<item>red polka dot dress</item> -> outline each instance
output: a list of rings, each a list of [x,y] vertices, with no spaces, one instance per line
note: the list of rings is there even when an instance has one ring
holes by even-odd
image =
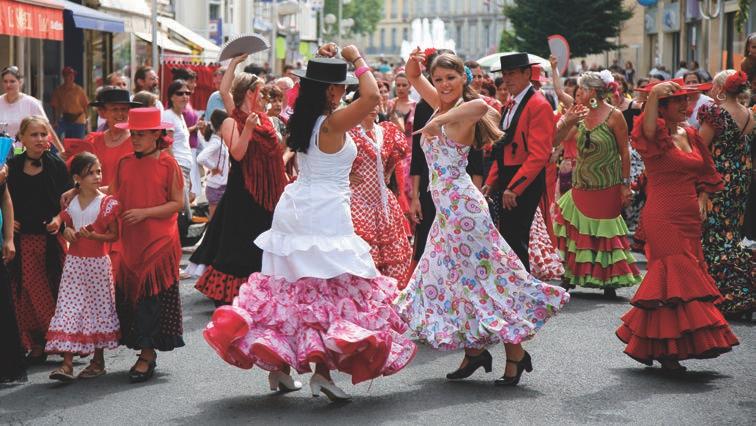
[[[93,353],[95,349],[115,349],[118,345],[120,334],[120,326],[116,311],[114,283],[112,267],[105,243],[90,239],[80,238],[71,244],[64,265],[55,312],[46,336],[47,341],[45,350],[51,353],[62,352],[67,353],[88,354]],[[78,230],[91,225],[96,233],[105,233],[108,227],[117,217],[120,206],[116,199],[110,196],[100,195],[90,202],[86,207],[82,207],[77,196],[66,211],[61,212],[61,217],[68,226]]]

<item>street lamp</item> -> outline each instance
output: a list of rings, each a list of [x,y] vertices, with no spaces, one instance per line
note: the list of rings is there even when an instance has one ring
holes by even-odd
[[[330,13],[328,14],[324,14],[324,0],[312,0],[311,5],[312,9],[318,12],[320,25],[319,32],[320,36],[319,44],[323,44],[323,34],[328,35],[334,33],[333,26],[338,23],[339,28],[336,30],[337,40],[340,45],[341,41],[341,37],[342,33],[348,33],[350,29],[354,26],[354,20],[351,18],[343,19],[343,5],[351,3],[351,0],[340,0],[338,4],[338,17]]]
[[[281,22],[279,18],[284,18],[296,15],[300,12],[300,6],[298,2],[294,0],[286,0],[280,3],[273,2],[271,6],[271,48],[269,54],[269,63],[271,68],[275,73],[276,53],[276,44],[278,32],[281,31],[287,34],[288,30],[287,27]]]

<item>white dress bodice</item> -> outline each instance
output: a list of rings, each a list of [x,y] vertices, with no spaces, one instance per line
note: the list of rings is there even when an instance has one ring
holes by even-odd
[[[350,135],[346,133],[344,145],[340,151],[329,155],[321,151],[318,144],[318,135],[325,116],[320,116],[314,127],[307,153],[297,153],[299,175],[296,181],[286,187],[275,209],[271,229],[260,235],[254,242],[263,250],[262,274],[270,276],[282,277],[291,282],[306,277],[328,279],[343,274],[349,274],[366,278],[373,278],[379,275],[370,254],[370,246],[355,233],[351,216],[349,175],[358,150]]]

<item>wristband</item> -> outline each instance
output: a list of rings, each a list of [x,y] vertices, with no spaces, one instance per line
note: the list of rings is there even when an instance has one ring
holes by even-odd
[[[354,73],[357,78],[359,78],[364,74],[369,71],[370,71],[370,68],[367,66],[362,66],[358,68],[357,68]]]
[[[365,59],[361,56],[359,56],[352,61],[350,62],[354,65],[358,60],[363,59],[363,60]]]

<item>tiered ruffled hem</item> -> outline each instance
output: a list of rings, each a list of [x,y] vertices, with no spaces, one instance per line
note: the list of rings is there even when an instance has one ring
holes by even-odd
[[[202,275],[195,284],[195,289],[202,293],[210,299],[220,302],[231,303],[238,294],[241,286],[247,281],[248,277],[239,277],[221,272],[216,269],[212,266],[207,266]]]
[[[554,229],[557,239],[557,245],[565,264],[564,280],[572,285],[597,288],[616,288],[632,286],[640,282],[640,273],[635,264],[635,260],[630,251],[627,238],[628,230],[621,216],[609,219],[594,219],[583,214],[576,206],[570,191],[560,198],[556,211]]]
[[[540,208],[537,208],[533,223],[531,227],[528,249],[529,255],[529,261],[532,275],[541,280],[556,280],[561,278],[564,273],[564,267],[558,252],[554,246],[548,233]]]
[[[685,254],[676,254],[659,259],[650,264],[648,273],[631,303],[634,307],[621,318],[623,323],[616,332],[617,337],[627,345],[624,352],[637,361],[649,365],[655,360],[676,360],[712,358],[729,351],[739,342],[715,304],[721,302],[722,298],[712,280],[697,260]]]
[[[379,276],[370,253],[371,246],[355,234],[339,236],[309,235],[297,235],[281,233],[272,229],[263,233],[255,240],[255,244],[264,251],[261,272],[268,276],[283,278],[290,282],[294,282],[304,277],[325,279],[344,274],[348,274],[365,278],[374,278]]]
[[[350,374],[354,384],[381,376],[393,374],[405,367],[415,357],[416,345],[402,335],[407,328],[390,305],[396,291],[396,281],[386,277],[367,279],[345,274],[329,279],[304,278],[294,282],[254,273],[242,287],[233,305],[219,308],[214,314],[204,333],[205,339],[227,363],[246,369],[256,365],[271,372],[289,365],[301,373],[310,372],[310,363],[324,363],[330,368]]]

